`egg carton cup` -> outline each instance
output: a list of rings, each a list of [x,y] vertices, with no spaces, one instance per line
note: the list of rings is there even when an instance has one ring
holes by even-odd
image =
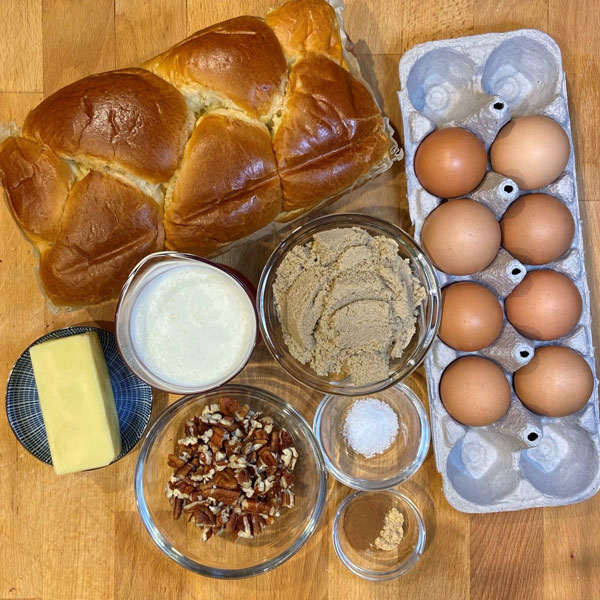
[[[500,34],[494,33],[426,43],[414,47],[402,57],[399,67],[401,89],[398,93],[403,118],[405,158],[409,208],[418,242],[424,220],[442,201],[422,188],[414,172],[414,155],[421,141],[435,129],[460,125],[477,135],[488,150],[501,128],[514,116],[537,114],[553,118],[565,129],[572,147],[568,165],[557,181],[539,191],[559,198],[570,210],[577,226],[572,246],[562,258],[545,266],[525,266],[503,249],[487,269],[466,277],[451,276],[436,270],[441,286],[468,279],[485,285],[499,297],[500,303],[531,269],[548,268],[564,273],[575,283],[583,299],[582,317],[570,335],[547,343],[524,338],[505,320],[500,337],[490,346],[475,354],[490,358],[502,367],[512,388],[512,374],[531,359],[537,347],[556,343],[574,349],[586,359],[594,374],[594,391],[588,403],[576,414],[562,418],[539,417],[531,412],[512,394],[509,410],[497,423],[486,427],[467,427],[454,420],[446,411],[439,396],[439,381],[447,365],[466,353],[454,350],[437,338],[425,362],[436,464],[442,476],[445,496],[453,507],[464,512],[481,513],[570,504],[592,497],[600,487],[600,426],[594,350],[591,335],[590,296],[587,282],[565,75],[558,46],[550,36],[538,30],[526,29]],[[489,169],[478,188],[466,196],[487,205],[499,219],[521,192],[515,182]]]

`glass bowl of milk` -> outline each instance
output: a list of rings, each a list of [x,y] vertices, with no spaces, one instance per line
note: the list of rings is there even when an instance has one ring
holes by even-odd
[[[229,381],[241,371],[249,360],[258,340],[258,324],[253,292],[247,282],[226,267],[190,254],[165,251],[151,254],[140,261],[124,284],[117,307],[115,320],[116,340],[123,359],[136,375],[155,388],[174,394],[199,393],[213,389]]]

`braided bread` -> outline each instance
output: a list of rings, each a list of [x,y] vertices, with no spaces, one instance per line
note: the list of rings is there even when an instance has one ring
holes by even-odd
[[[291,0],[262,19],[244,15],[201,30],[139,67],[91,75],[55,92],[28,113],[20,133],[14,132],[0,144],[0,182],[15,220],[40,254],[39,279],[48,298],[56,307],[73,307],[114,299],[131,269],[146,254],[166,248],[210,257],[249,235],[259,236],[356,186],[389,166],[398,152],[391,131],[359,73],[356,61],[345,49],[345,35],[335,10],[324,0]]]

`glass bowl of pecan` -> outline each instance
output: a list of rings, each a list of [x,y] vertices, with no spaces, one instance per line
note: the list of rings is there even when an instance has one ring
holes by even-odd
[[[180,398],[163,412],[152,427],[142,445],[135,469],[134,486],[137,506],[144,525],[155,543],[166,555],[185,568],[205,576],[232,579],[253,576],[273,569],[294,555],[315,531],[326,501],[326,469],[311,428],[297,410],[279,397],[255,387],[236,385],[227,385],[210,392]]]

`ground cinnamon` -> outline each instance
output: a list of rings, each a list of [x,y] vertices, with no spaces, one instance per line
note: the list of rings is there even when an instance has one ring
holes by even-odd
[[[388,540],[389,534],[383,535],[386,525],[386,518],[392,511],[399,512],[395,507],[395,502],[393,497],[387,494],[369,494],[355,500],[347,509],[344,516],[343,530],[348,542],[354,550],[361,552],[369,550],[377,550],[376,541],[384,536]],[[397,516],[394,520],[398,524]],[[379,549],[390,549],[387,547]]]

